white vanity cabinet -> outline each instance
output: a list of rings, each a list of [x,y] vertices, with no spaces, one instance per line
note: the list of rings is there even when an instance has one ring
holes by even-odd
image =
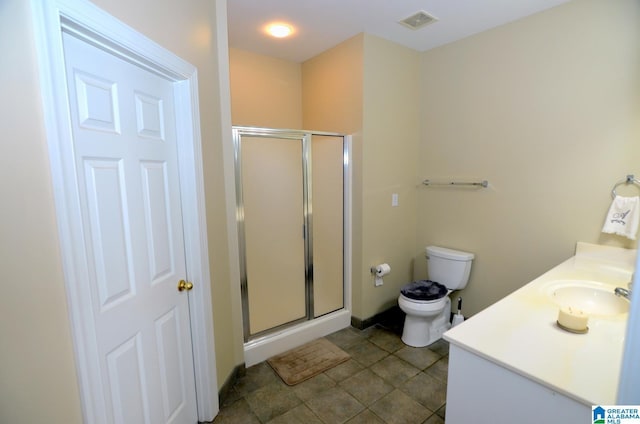
[[[613,295],[614,287],[626,287],[634,269],[636,252],[632,250],[578,242],[575,256],[569,259],[467,320],[446,332],[443,337],[450,345],[446,416],[446,424],[536,424],[540,423],[577,424],[592,422],[591,411],[593,405],[615,405],[628,315],[628,305]],[[614,300],[623,302],[624,310],[605,313],[602,308],[589,314],[588,331],[585,335],[565,331],[558,326],[559,305],[555,289],[568,283],[582,287],[598,285],[608,299],[610,292]]]
[[[583,424],[591,422],[591,406],[580,403],[543,385],[452,344],[449,353],[449,368],[447,392],[446,421],[447,424],[566,424]]]

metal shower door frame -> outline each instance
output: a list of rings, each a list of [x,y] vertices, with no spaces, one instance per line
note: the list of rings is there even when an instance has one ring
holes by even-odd
[[[314,319],[313,262],[313,236],[312,187],[312,155],[311,151],[313,135],[339,137],[343,139],[343,156],[348,157],[348,144],[345,135],[337,133],[297,130],[234,126],[233,130],[236,201],[236,221],[237,225],[240,268],[240,285],[242,302],[243,328],[244,341],[248,342],[288,327]],[[242,178],[242,140],[243,136],[297,140],[301,140],[302,146],[303,204],[303,218],[305,286],[305,316],[301,318],[252,334],[250,327],[250,319],[246,253],[244,200]],[[347,171],[347,164],[343,161],[343,198],[346,194],[345,186]],[[343,275],[343,309],[345,304],[345,280]],[[344,234],[343,236],[343,250],[344,248]],[[343,256],[343,270],[345,265]],[[345,211],[343,205],[343,216]]]

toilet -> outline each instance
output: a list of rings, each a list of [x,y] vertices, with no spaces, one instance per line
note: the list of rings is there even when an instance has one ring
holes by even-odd
[[[429,279],[416,281],[406,285],[402,288],[398,301],[399,306],[406,315],[403,328],[402,341],[409,346],[422,347],[429,345],[440,339],[443,333],[450,328],[451,299],[447,296],[454,290],[459,290],[466,287],[475,254],[436,246],[427,246],[426,253]]]

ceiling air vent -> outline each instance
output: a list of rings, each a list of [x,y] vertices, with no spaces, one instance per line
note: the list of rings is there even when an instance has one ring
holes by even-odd
[[[438,19],[424,11],[420,11],[398,22],[399,23],[413,30],[417,30],[429,24],[436,22]]]

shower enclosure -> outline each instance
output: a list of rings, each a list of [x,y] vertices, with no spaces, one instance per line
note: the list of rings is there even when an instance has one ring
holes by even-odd
[[[349,247],[345,227],[348,223],[349,137],[332,133],[241,127],[234,127],[237,211],[245,356],[254,348],[261,348],[269,355],[302,341],[323,335],[349,325],[348,290],[345,290],[346,268]],[[252,359],[248,358],[247,365],[251,365]],[[259,356],[256,361],[266,359]]]

